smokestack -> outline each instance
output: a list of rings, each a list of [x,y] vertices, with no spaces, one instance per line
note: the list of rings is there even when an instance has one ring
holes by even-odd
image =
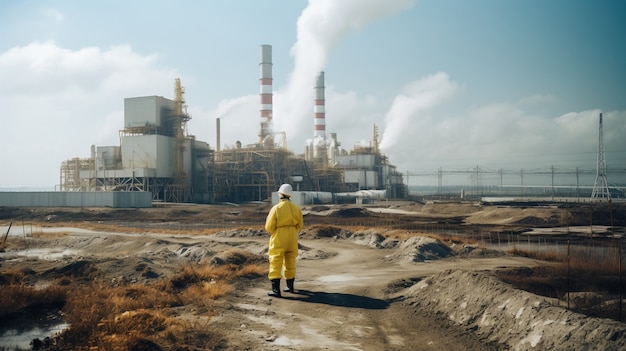
[[[319,75],[317,79],[315,89],[314,112],[314,138],[317,139],[318,137],[324,140],[326,139],[325,132],[325,101],[324,72],[322,71]]]
[[[220,117],[216,118],[216,151],[219,152],[220,150]]]
[[[325,121],[325,100],[324,73],[323,71],[319,73],[316,81],[314,107],[314,127],[313,150],[313,158],[317,160],[321,160],[325,165],[327,161],[326,150]]]
[[[263,143],[266,137],[271,134],[271,125],[273,110],[273,91],[272,84],[273,80],[272,75],[272,49],[271,45],[261,45],[260,58],[260,120],[260,133],[259,131],[260,142]]]

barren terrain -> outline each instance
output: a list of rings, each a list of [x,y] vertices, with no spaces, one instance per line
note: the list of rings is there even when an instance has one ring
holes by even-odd
[[[535,267],[544,263],[537,260],[490,248],[485,244],[486,232],[514,235],[540,228],[567,227],[570,238],[623,234],[624,208],[614,204],[610,211],[580,207],[485,206],[474,203],[385,203],[375,206],[309,206],[304,208],[305,227],[301,234],[295,294],[285,293],[282,299],[267,297],[269,283],[263,274],[241,278],[231,283],[233,289],[212,301],[182,304],[168,309],[167,314],[210,331],[213,340],[187,342],[185,348],[161,345],[154,339],[151,347],[132,346],[127,349],[246,350],[618,350],[626,348],[626,324],[614,320],[588,317],[568,310],[561,302],[518,289],[497,279],[494,272],[520,267]],[[111,286],[138,284],[150,285],[175,274],[184,265],[222,265],[233,262],[233,252],[246,252],[246,263],[266,264],[268,234],[261,228],[270,204],[253,203],[242,205],[163,205],[150,209],[0,209],[0,233],[7,234],[4,252],[0,253],[0,271],[25,271],[24,284],[41,287],[53,284],[61,276],[93,276]],[[596,233],[589,218],[596,218],[598,232],[612,223],[613,233]],[[563,235],[557,231],[545,237]],[[119,318],[136,312],[128,311]]]

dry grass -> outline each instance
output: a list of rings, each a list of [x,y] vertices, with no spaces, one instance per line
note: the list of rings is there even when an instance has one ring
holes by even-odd
[[[249,264],[242,267],[235,273],[238,278],[255,278],[266,275],[268,272],[268,268],[266,264],[262,264],[256,263],[258,264]]]
[[[626,291],[626,284],[620,277],[619,256],[619,249],[608,247],[577,247],[570,249],[569,254],[552,251],[535,251],[511,250],[513,254],[521,255],[543,261],[543,265],[533,268],[523,268],[501,271],[497,273],[499,278],[519,288],[540,295],[558,299],[570,306],[574,311],[596,317],[622,319],[611,301],[615,300],[619,301],[620,292]],[[574,304],[569,298],[572,293],[585,298],[579,298]]]
[[[61,309],[65,305],[67,293],[67,289],[59,286],[54,286],[39,290],[32,287],[17,285],[2,286],[0,297],[0,319],[9,318],[12,314],[24,311],[47,309]]]
[[[58,286],[51,286],[45,289],[38,289],[24,284],[24,273],[10,269],[5,271],[0,272],[0,319],[10,318],[12,314],[22,311],[27,311],[41,309],[60,309],[65,305],[67,292],[65,288]]]
[[[152,284],[133,284],[111,287],[92,279],[64,278],[39,291],[26,285],[22,272],[7,270],[0,273],[0,319],[9,318],[16,313],[26,313],[30,310],[44,308],[62,310],[70,327],[57,337],[55,342],[59,350],[85,350],[89,349],[110,350],[211,350],[223,347],[225,338],[218,332],[212,331],[207,325],[212,313],[212,302],[229,293],[238,280],[256,277],[266,273],[267,268],[257,263],[247,263],[256,257],[234,250],[227,256],[229,261],[236,261],[240,264],[228,263],[220,266],[188,264],[180,267],[175,275],[157,281]],[[180,308],[195,310],[196,319],[178,318]]]
[[[515,247],[512,248],[507,251],[513,255],[531,258],[543,261],[552,262],[561,262],[567,258],[559,254],[555,251],[551,251],[525,250]]]
[[[468,236],[459,235],[453,234],[455,235],[444,235],[428,233],[430,234],[424,234],[424,235],[439,241],[449,243],[458,244],[475,245],[479,243],[479,241],[466,237]]]

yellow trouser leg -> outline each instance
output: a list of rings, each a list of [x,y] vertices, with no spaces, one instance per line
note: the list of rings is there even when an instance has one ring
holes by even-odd
[[[270,280],[277,279],[281,279],[282,275],[282,271],[284,259],[285,258],[283,250],[271,249],[269,251],[269,264],[270,264],[268,277]]]
[[[285,252],[284,257],[284,262],[285,270],[284,274],[286,279],[291,279],[295,278],[296,274],[296,265],[297,249],[295,252],[289,251],[291,252]]]

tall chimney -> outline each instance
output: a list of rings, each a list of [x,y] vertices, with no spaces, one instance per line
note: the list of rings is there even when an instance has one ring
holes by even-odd
[[[220,118],[216,118],[216,151],[219,152],[220,150]]]
[[[263,143],[266,137],[272,133],[271,128],[273,109],[273,91],[272,84],[273,80],[272,75],[272,49],[271,45],[261,45],[260,58],[260,120],[260,133],[259,131],[260,142]]]
[[[326,137],[325,134],[325,101],[324,72],[322,71],[319,75],[317,79],[315,89],[314,112],[314,138],[316,139],[320,138],[324,141]]]
[[[322,161],[325,165],[327,161],[326,150],[325,120],[325,100],[324,73],[323,71],[319,73],[316,81],[314,107],[314,127],[313,150],[313,158]]]

